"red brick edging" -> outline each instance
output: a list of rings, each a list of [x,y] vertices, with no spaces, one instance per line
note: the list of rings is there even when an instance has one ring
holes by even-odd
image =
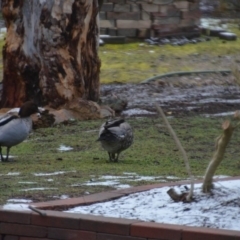
[[[99,216],[62,212],[57,210],[67,209],[74,206],[105,201],[121,197],[133,193],[147,190],[158,187],[179,185],[179,181],[176,183],[168,183],[143,186],[90,195],[82,197],[34,204],[34,208],[45,209],[46,216],[42,216],[34,212],[28,211],[11,211],[0,208],[0,240],[46,240],[50,239],[69,240],[153,240],[235,240],[240,239],[240,231],[222,230],[197,227],[189,227],[177,225],[146,222],[138,220],[134,220]],[[227,180],[240,179],[236,178],[220,179]],[[185,184],[188,182],[181,182],[180,184]]]

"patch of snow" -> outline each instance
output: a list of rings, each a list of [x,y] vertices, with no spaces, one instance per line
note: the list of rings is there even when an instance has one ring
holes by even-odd
[[[17,156],[9,155],[8,157],[9,159],[16,158],[17,158]],[[3,155],[4,158],[6,158],[6,155]]]
[[[51,176],[63,174],[71,172],[77,172],[75,171],[59,171],[59,172],[45,173],[33,173],[34,176]]]
[[[123,172],[124,175],[138,175],[136,173],[132,172]]]
[[[20,175],[20,172],[10,172],[5,175],[9,176],[16,176]]]
[[[53,182],[55,180],[51,179],[46,179],[45,181],[49,182]]]
[[[119,184],[120,183],[116,180],[111,180],[113,181],[97,181],[99,182],[92,181],[88,181],[82,184],[72,184],[71,186],[75,187],[76,186],[84,185],[89,186],[114,186]]]
[[[130,181],[153,181],[162,182],[166,182],[166,179],[171,180],[169,179],[176,180],[181,180],[180,178],[173,176],[142,176],[138,175],[135,173],[123,173],[127,176],[120,176],[104,175],[98,178],[100,180],[104,179],[117,181],[117,179],[122,179]]]
[[[37,184],[37,182],[27,182],[23,181],[25,182],[17,182],[20,184]]]
[[[240,99],[229,99],[213,98],[208,98],[204,99],[201,99],[197,101],[193,101],[191,102],[192,104],[207,103],[215,103],[213,102],[222,103],[240,103]]]
[[[57,188],[51,188],[40,187],[36,188],[30,188],[18,190],[21,191],[42,191],[46,190],[59,189]]]
[[[232,112],[227,112],[212,114],[203,114],[203,116],[208,117],[212,117],[215,116],[213,117],[222,116],[227,116],[234,115],[235,112],[234,112],[230,111]]]
[[[143,115],[141,114],[151,115],[156,114],[155,112],[151,112],[143,109],[137,108],[133,109],[129,109],[122,112],[124,115],[132,116],[133,115]]]
[[[73,187],[76,187],[84,185],[89,186],[109,186],[113,187],[117,189],[122,189],[131,187],[132,186],[126,182],[148,181],[163,182],[167,182],[167,180],[165,179],[180,180],[182,179],[172,176],[167,176],[169,177],[161,176],[142,176],[138,175],[135,173],[125,173],[124,172],[125,176],[121,176],[105,175],[95,178],[95,176],[91,176],[92,178],[91,180],[84,183],[70,185]],[[124,183],[121,183],[121,180],[124,180]],[[102,180],[107,180],[105,181]]]
[[[33,200],[21,199],[8,199],[7,202],[18,203],[31,203],[32,201]]]
[[[106,175],[99,177],[99,179],[103,179],[110,180],[115,179],[113,180],[118,179],[124,179],[129,177],[127,176],[117,176]]]
[[[214,183],[215,187],[210,194],[205,194],[201,192],[201,184],[195,184],[195,199],[190,203],[175,202],[168,196],[167,192],[170,187],[158,188],[143,192],[133,194],[114,200],[107,202],[103,202],[86,206],[81,206],[70,209],[66,212],[98,215],[112,217],[132,219],[137,219],[145,221],[192,226],[199,227],[206,227],[236,230],[240,231],[240,199],[239,195],[240,191],[240,180],[230,180],[228,181],[221,181]],[[175,186],[174,189],[181,192],[186,191],[185,186]]]
[[[216,175],[212,178],[216,179],[229,178],[231,176],[225,175]]]
[[[60,199],[66,199],[71,198],[67,195],[61,195],[59,196],[53,196],[53,198]]]
[[[8,204],[3,205],[3,209],[17,211],[21,211],[26,210],[24,211],[29,211],[31,210],[27,207],[30,205],[26,204],[12,204],[8,203]]]
[[[19,176],[20,174],[20,172],[10,172],[6,174],[0,174],[0,176]]]
[[[118,184],[116,187],[115,185],[116,189],[124,189],[132,187],[131,186],[127,184]]]
[[[61,146],[57,149],[62,152],[65,151],[69,151],[73,149],[72,147],[63,145],[59,145]]]
[[[70,197],[67,195],[62,195],[61,194],[60,199],[68,199]]]
[[[174,176],[167,176],[166,179],[180,180],[182,180],[178,177]]]
[[[99,181],[95,182],[93,181],[89,181],[85,183],[81,184],[73,184],[70,186],[75,187],[84,185],[89,186],[109,186],[113,187],[117,189],[122,189],[131,187],[130,185],[126,184],[122,184],[117,180],[112,180],[110,181]]]

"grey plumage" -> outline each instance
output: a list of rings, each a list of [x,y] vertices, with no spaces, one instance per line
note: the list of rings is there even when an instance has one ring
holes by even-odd
[[[114,119],[116,120],[111,120],[104,123],[100,128],[98,141],[100,141],[103,148],[105,150],[108,152],[110,162],[111,161],[118,162],[118,158],[120,153],[128,148],[132,145],[133,141],[133,131],[130,125],[123,119]]]
[[[16,145],[20,143],[25,140],[28,136],[32,128],[32,120],[30,116],[32,114],[39,112],[38,108],[36,104],[30,101],[23,104],[19,111],[18,116],[9,114],[9,113],[3,116],[0,120],[0,153],[1,161],[8,161],[9,152],[11,147]],[[3,157],[2,152],[2,147],[7,147],[7,151],[6,158]]]

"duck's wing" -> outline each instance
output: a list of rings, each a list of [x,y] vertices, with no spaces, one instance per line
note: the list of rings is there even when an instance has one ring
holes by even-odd
[[[125,139],[127,133],[125,129],[119,128],[121,127],[115,126],[117,127],[106,128],[108,129],[102,128],[104,129],[100,132],[98,141],[120,141],[124,140],[124,137]]]
[[[122,125],[126,122],[125,121],[124,119],[117,119],[113,120],[104,122],[100,128],[99,133],[99,139],[98,137],[97,141],[113,141],[117,139],[121,141],[121,139],[124,139],[126,134],[126,130],[120,126]]]
[[[117,119],[115,120],[114,120],[110,122],[107,121],[104,126],[105,129],[109,129],[113,127],[118,127],[123,123],[126,121],[123,119]]]
[[[20,118],[18,116],[10,113],[8,113],[6,114],[1,117],[0,118],[0,127],[6,125],[7,124],[14,119]]]

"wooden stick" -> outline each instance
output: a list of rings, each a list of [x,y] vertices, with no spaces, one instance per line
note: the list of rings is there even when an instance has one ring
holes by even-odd
[[[163,119],[167,127],[175,142],[178,148],[182,154],[184,159],[184,160],[188,175],[189,175],[190,179],[191,186],[189,194],[186,197],[186,201],[191,201],[193,195],[194,187],[194,178],[191,172],[191,167],[190,169],[189,161],[187,155],[178,138],[176,134],[172,128],[165,115],[161,107],[156,104],[155,103],[157,110]]]
[[[35,212],[41,215],[42,216],[47,216],[47,214],[43,211],[36,208],[30,205],[29,208],[30,209]]]

